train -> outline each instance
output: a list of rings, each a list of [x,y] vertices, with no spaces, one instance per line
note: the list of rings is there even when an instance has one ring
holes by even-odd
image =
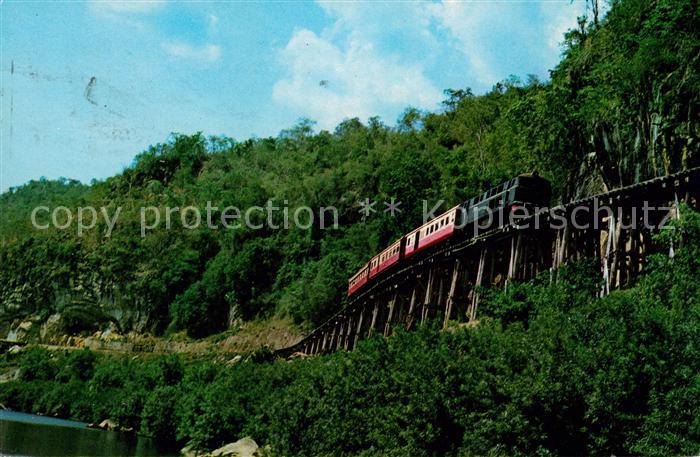
[[[466,232],[477,227],[483,233],[502,227],[510,220],[511,213],[519,208],[530,209],[548,207],[551,196],[551,183],[535,173],[522,174],[488,190],[450,209],[403,236],[373,257],[348,280],[347,296],[351,296],[399,265],[420,252],[441,243],[458,233],[475,236],[477,231],[470,233]]]

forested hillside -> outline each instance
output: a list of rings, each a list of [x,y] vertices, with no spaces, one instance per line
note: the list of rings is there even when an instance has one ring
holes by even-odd
[[[332,132],[315,130],[311,121],[301,121],[275,138],[250,139],[206,138],[201,135],[177,135],[137,155],[132,165],[116,176],[86,185],[71,181],[33,181],[0,196],[0,314],[5,322],[34,313],[44,318],[59,312],[71,331],[93,330],[103,322],[115,319],[123,330],[162,332],[183,329],[196,338],[223,330],[233,321],[277,314],[291,316],[301,325],[314,326],[342,306],[347,278],[376,251],[421,222],[422,200],[444,200],[446,208],[508,177],[535,170],[553,182],[557,200],[563,200],[681,170],[700,163],[698,147],[700,79],[700,10],[695,0],[623,0],[614,2],[600,25],[581,20],[578,28],[565,34],[563,58],[547,81],[511,77],[481,96],[466,89],[448,90],[441,111],[426,114],[409,108],[393,127],[377,119],[344,121]],[[337,229],[209,229],[188,230],[175,218],[171,230],[161,226],[141,235],[139,207],[204,207],[208,200],[215,207],[285,206],[336,207],[340,215]],[[74,225],[66,230],[35,230],[29,216],[36,205],[107,208],[111,215],[119,207],[123,208],[110,237],[104,237],[108,225],[101,219],[97,227],[78,237]],[[367,198],[380,202],[378,213],[363,219],[357,203]],[[382,212],[381,201],[401,200],[403,212],[394,217]]]
[[[233,365],[179,356],[125,357],[84,350],[59,352],[34,347],[16,355],[0,354],[0,369],[18,365],[20,379],[0,385],[0,402],[12,409],[95,422],[108,418],[167,444],[213,449],[248,435],[272,448],[274,456],[402,456],[661,455],[697,455],[700,450],[700,422],[697,413],[700,402],[700,214],[688,211],[675,223],[680,230],[664,233],[667,249],[673,236],[676,248],[683,243],[674,260],[663,254],[654,256],[646,274],[634,288],[615,291],[601,299],[594,297],[598,287],[596,266],[588,262],[564,266],[558,282],[550,284],[548,275],[533,282],[490,292],[484,298],[478,327],[452,326],[445,332],[437,322],[387,338],[379,336],[360,341],[357,350],[292,361],[272,360],[271,352],[259,351]]]

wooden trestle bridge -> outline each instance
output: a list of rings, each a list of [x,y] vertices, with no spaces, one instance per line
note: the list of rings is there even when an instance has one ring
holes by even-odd
[[[587,257],[597,259],[601,274],[600,296],[632,283],[642,270],[650,253],[658,252],[660,248],[651,237],[670,219],[678,217],[678,203],[683,202],[700,210],[700,167],[679,173],[658,178],[540,211],[516,222],[477,236],[466,229],[431,249],[412,257],[354,295],[348,305],[296,344],[276,352],[279,357],[287,357],[297,352],[312,355],[343,349],[352,351],[360,340],[378,332],[388,337],[397,326],[408,329],[429,319],[440,319],[445,327],[450,320],[471,322],[476,319],[482,287],[506,287],[511,280],[524,281],[549,270],[551,280],[556,280],[557,271],[562,264]]]

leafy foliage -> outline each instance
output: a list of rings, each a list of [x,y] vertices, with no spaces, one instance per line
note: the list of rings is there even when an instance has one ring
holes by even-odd
[[[291,315],[300,325],[316,326],[344,304],[344,281],[373,254],[422,222],[422,198],[433,203],[442,199],[445,209],[509,177],[535,169],[552,181],[558,200],[606,189],[699,165],[698,111],[700,42],[697,4],[688,0],[617,0],[604,18],[588,23],[585,18],[565,35],[563,57],[547,81],[509,77],[481,96],[468,89],[448,89],[442,110],[428,114],[409,107],[393,128],[376,118],[344,120],[334,131],[315,132],[313,121],[303,120],[277,137],[241,140],[180,134],[137,155],[132,165],[118,175],[87,186],[71,180],[33,181],[0,196],[0,276],[3,319],[34,313],[45,315],[76,306],[118,308],[121,328],[162,332],[168,328],[183,329],[196,338],[225,329],[232,321],[276,313]],[[283,224],[285,206],[291,215],[299,206],[337,208],[339,225],[336,229],[269,228],[264,214],[255,212],[252,222],[263,223],[262,229],[187,229],[188,220],[176,212],[168,216],[164,208],[198,207],[204,215],[206,202],[211,201],[213,222],[219,226],[224,207],[280,206],[271,218],[274,225]],[[100,216],[93,230],[78,238],[74,230],[34,230],[29,222],[31,212],[37,205],[105,208],[111,216],[121,207],[118,222],[107,239],[108,224]],[[356,204],[366,198],[380,203],[394,198],[403,203],[395,219],[381,212],[363,221]],[[140,236],[141,207],[160,208],[161,225]],[[89,330],[78,318],[74,331]],[[42,224],[49,215],[41,213]]]
[[[600,299],[595,296],[599,276],[586,264],[566,266],[557,282],[535,281],[486,294],[483,305],[485,313],[478,326],[440,331],[438,325],[426,325],[413,332],[401,332],[388,339],[377,337],[362,341],[355,351],[293,361],[272,360],[270,352],[263,349],[232,366],[218,365],[202,359],[188,363],[173,355],[144,360],[93,355],[88,351],[67,354],[31,349],[15,357],[22,380],[0,384],[0,402],[12,408],[92,421],[110,417],[167,443],[177,442],[212,448],[250,434],[282,455],[630,455],[694,455],[700,451],[700,425],[696,414],[700,400],[700,282],[700,213],[685,212],[675,232],[662,236],[682,243],[675,257],[657,256],[638,285]]]

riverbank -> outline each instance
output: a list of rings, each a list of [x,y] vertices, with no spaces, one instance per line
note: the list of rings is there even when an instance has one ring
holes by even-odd
[[[93,456],[165,456],[178,454],[175,450],[157,446],[153,441],[145,437],[89,429],[85,423],[4,410],[0,410],[0,454],[9,455],[53,456],[59,455],[67,457],[88,455]]]
[[[289,346],[303,337],[303,331],[289,319],[275,317],[239,323],[229,330],[203,339],[195,339],[188,337],[182,332],[159,336],[131,332],[127,334],[120,334],[114,325],[108,325],[102,330],[88,334],[68,334],[61,331],[61,314],[44,319],[38,316],[31,316],[6,323],[7,337],[0,348],[0,352],[8,350],[14,345],[30,345],[43,347],[52,350],[78,350],[86,348],[96,351],[129,354],[152,354],[163,355],[177,353],[196,357],[203,356],[218,355],[224,361],[237,354],[243,354],[263,348],[278,349]]]

